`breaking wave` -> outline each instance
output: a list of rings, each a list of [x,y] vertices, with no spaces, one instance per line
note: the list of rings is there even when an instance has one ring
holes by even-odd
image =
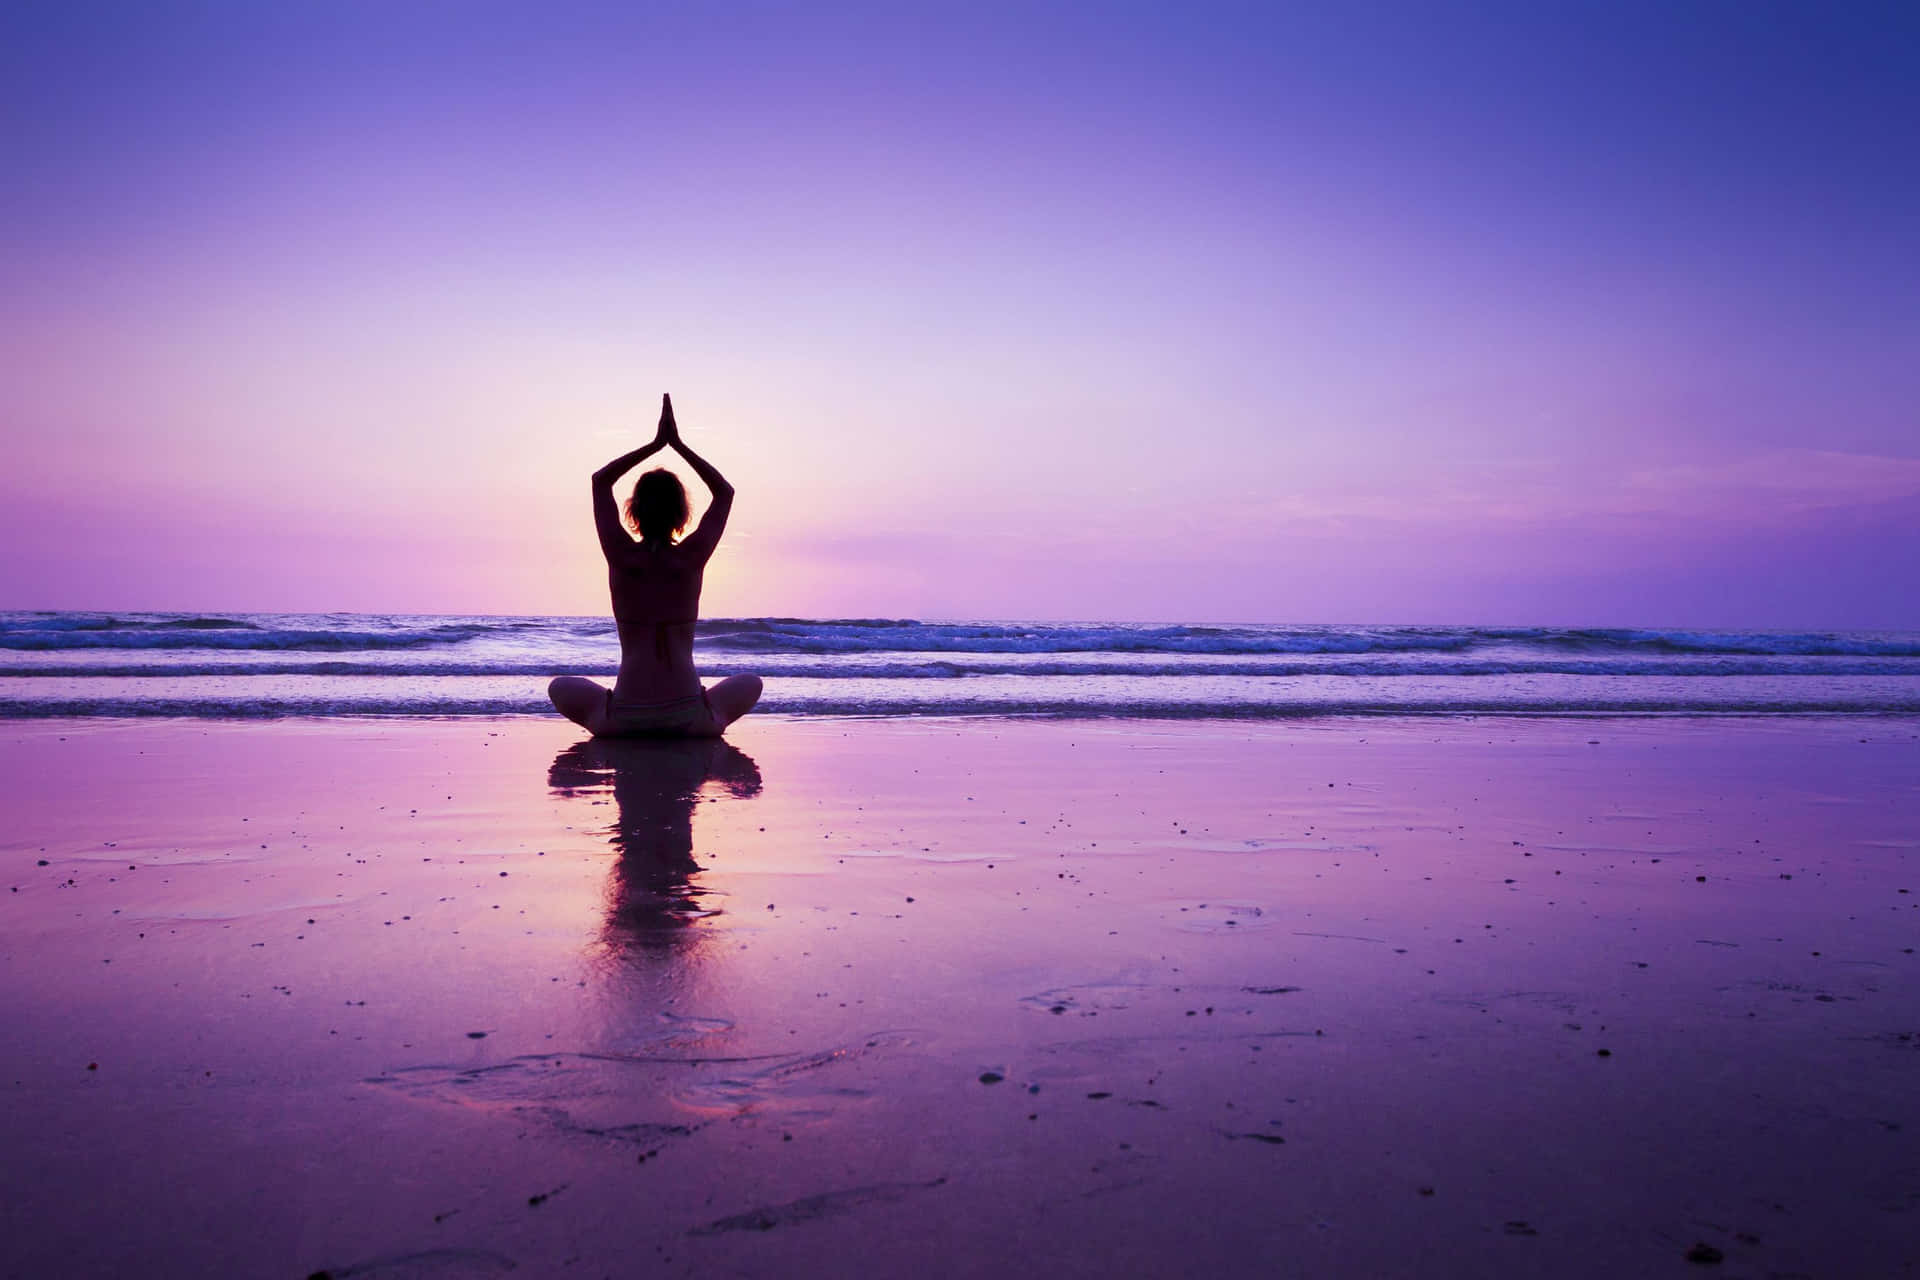
[[[1005,715],[1268,718],[1301,715],[1446,714],[1913,714],[1920,705],[1920,636],[1915,633],[1601,628],[1295,625],[1243,626],[767,617],[707,619],[696,628],[696,657],[708,678],[753,671],[768,682],[764,709],[798,715]],[[0,716],[548,715],[545,680],[564,673],[608,679],[618,665],[619,643],[610,618],[410,615],[0,612]]]

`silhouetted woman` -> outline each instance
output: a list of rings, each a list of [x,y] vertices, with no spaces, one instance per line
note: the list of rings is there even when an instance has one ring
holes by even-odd
[[[665,395],[656,439],[608,464],[593,475],[591,499],[601,547],[608,563],[612,608],[622,649],[620,670],[613,691],[581,676],[558,676],[549,685],[549,697],[560,712],[595,735],[613,737],[656,736],[715,737],[755,705],[763,688],[759,676],[731,676],[704,690],[694,665],[692,650],[704,569],[724,530],[733,498],[732,485],[681,441],[669,397]],[[613,492],[613,483],[646,458],[668,447],[677,452],[709,488],[712,501],[694,532],[676,542],[689,517],[688,497],[678,478],[663,468],[643,473],[626,507],[627,525],[640,535],[636,542],[620,521]]]

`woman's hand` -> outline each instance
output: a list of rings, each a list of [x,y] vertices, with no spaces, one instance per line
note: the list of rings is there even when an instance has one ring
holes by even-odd
[[[679,435],[669,394],[662,394],[662,408],[655,443],[662,446],[679,445]]]
[[[593,476],[596,496],[604,489],[607,494],[608,511],[612,512],[611,485],[643,461],[667,448],[683,450],[669,397],[663,395],[662,412],[656,436],[652,441],[617,458],[596,472]],[[618,519],[609,515],[613,528],[619,529]]]

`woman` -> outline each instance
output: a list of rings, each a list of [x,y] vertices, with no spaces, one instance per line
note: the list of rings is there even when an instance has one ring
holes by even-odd
[[[704,690],[691,656],[704,569],[724,530],[733,498],[732,485],[680,440],[669,396],[665,395],[656,439],[602,467],[593,477],[593,509],[601,547],[608,562],[612,607],[623,653],[618,678],[611,692],[584,677],[562,676],[550,682],[549,697],[560,712],[598,737],[656,736],[715,737],[755,705],[763,688],[759,676],[731,676]],[[640,538],[635,542],[619,519],[613,492],[615,482],[643,460],[668,447],[677,452],[709,488],[712,501],[693,534],[675,542],[690,516],[686,493],[678,478],[663,468],[643,473],[626,507],[627,523]]]

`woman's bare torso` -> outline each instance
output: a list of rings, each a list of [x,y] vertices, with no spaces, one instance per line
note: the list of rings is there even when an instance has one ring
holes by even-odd
[[[622,650],[621,665],[613,693],[614,703],[634,705],[658,704],[700,695],[702,689],[692,652],[705,564],[684,546],[637,543],[631,552],[609,562],[611,603]]]

